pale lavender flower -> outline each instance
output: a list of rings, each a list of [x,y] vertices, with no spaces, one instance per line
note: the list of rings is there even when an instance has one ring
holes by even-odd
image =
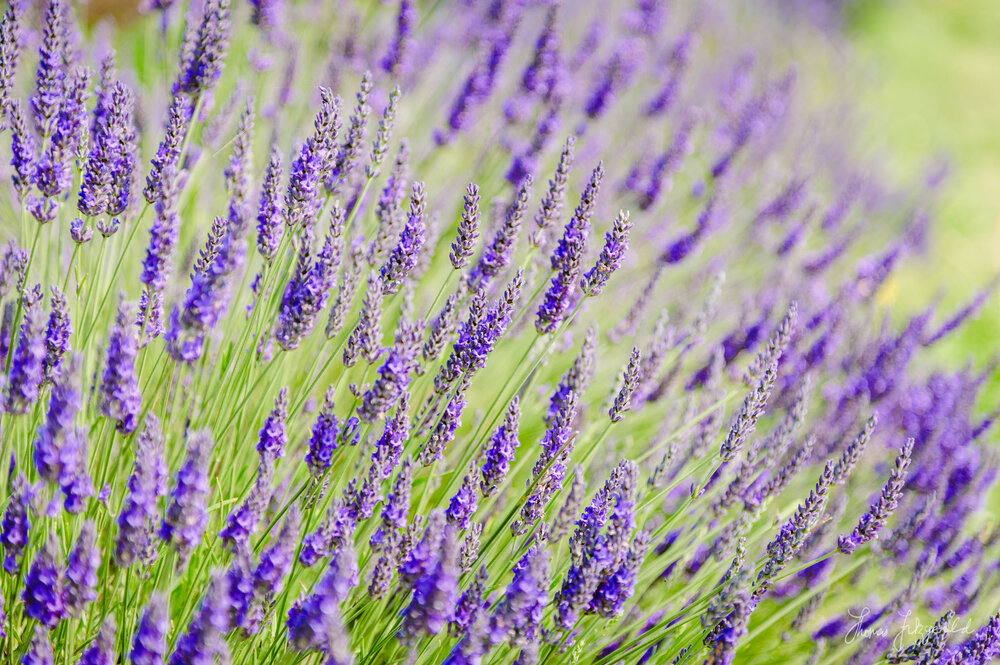
[[[6,388],[6,412],[13,414],[26,414],[39,397],[44,378],[44,363],[46,356],[46,340],[42,290],[39,284],[33,288],[25,290],[22,295],[23,315],[18,336],[18,343],[10,360]]]
[[[128,491],[117,519],[118,529],[114,557],[116,565],[127,568],[137,562],[149,564],[156,558],[156,537],[157,523],[160,514],[159,499],[166,481],[166,463],[164,459],[162,430],[158,419],[152,415],[147,415],[143,429],[136,440],[133,471],[128,480]]]
[[[159,536],[166,542],[174,545],[182,561],[186,561],[195,548],[199,545],[208,523],[207,503],[210,491],[209,469],[214,443],[210,432],[206,430],[189,434],[187,445],[187,457],[177,473],[170,504],[160,527]]]
[[[68,612],[76,616],[80,615],[87,605],[97,599],[98,574],[102,559],[100,547],[96,542],[95,526],[92,520],[87,520],[84,524],[76,544],[68,556],[63,585],[64,601]]]
[[[133,642],[129,657],[130,665],[164,665],[168,643],[167,640],[170,629],[170,619],[168,609],[168,598],[160,593],[153,593],[143,611]]]
[[[138,351],[138,343],[129,307],[123,302],[119,307],[116,322],[110,333],[106,360],[100,388],[101,402],[101,413],[106,417],[117,422],[118,431],[126,434],[135,431],[141,406],[141,396],[135,364]]]
[[[380,270],[384,293],[390,295],[397,293],[408,275],[416,266],[425,240],[426,230],[425,216],[426,204],[423,182],[415,182],[412,187],[409,215],[395,247]]]

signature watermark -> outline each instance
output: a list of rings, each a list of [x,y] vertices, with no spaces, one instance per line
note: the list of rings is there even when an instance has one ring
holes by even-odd
[[[918,618],[912,616],[912,611],[908,610],[899,612],[900,623],[896,626],[886,624],[876,625],[880,622],[870,620],[872,612],[870,608],[865,607],[858,610],[852,609],[848,610],[848,615],[854,622],[849,628],[844,638],[845,643],[850,644],[858,640],[877,639],[892,637],[892,648],[899,648],[922,637],[931,631],[935,624],[925,624]],[[975,632],[970,619],[962,619],[956,616],[940,627],[947,634],[963,634],[968,635]]]

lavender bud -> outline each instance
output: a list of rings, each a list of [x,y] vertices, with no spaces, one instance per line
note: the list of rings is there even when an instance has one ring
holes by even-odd
[[[84,524],[76,544],[68,556],[64,582],[64,601],[68,612],[76,616],[80,615],[86,606],[97,598],[98,573],[102,560],[101,550],[95,541],[95,527],[92,521],[88,520]]]
[[[464,207],[458,227],[456,240],[452,245],[452,251],[449,256],[451,262],[456,271],[467,267],[473,255],[479,236],[479,227],[481,219],[479,205],[480,199],[478,186],[470,183],[467,188],[464,200]]]
[[[18,336],[18,342],[13,355],[9,362],[6,389],[6,412],[13,414],[26,414],[39,397],[44,378],[44,364],[46,356],[46,341],[42,290],[39,284],[32,289],[26,290],[22,293],[23,315]]]
[[[141,394],[136,373],[135,362],[138,351],[138,345],[129,307],[123,302],[119,307],[115,325],[110,332],[106,362],[100,389],[101,399],[101,413],[106,417],[117,422],[117,429],[124,434],[135,431],[141,406]]]
[[[63,579],[57,560],[57,547],[54,537],[50,536],[36,556],[25,578],[22,596],[24,603],[24,614],[51,629],[67,614],[63,593]]]
[[[895,511],[905,483],[913,449],[914,442],[912,438],[906,441],[885,485],[879,497],[862,517],[852,533],[847,536],[841,536],[838,540],[838,550],[843,553],[848,554],[852,553],[858,546],[878,537],[878,532],[885,524],[889,516]]]
[[[480,486],[484,497],[489,497],[496,493],[509,472],[511,463],[514,461],[516,448],[520,445],[518,426],[520,415],[520,402],[519,397],[515,396],[509,405],[503,422],[491,438],[486,451],[486,459],[482,468]]]
[[[175,546],[182,562],[186,560],[201,541],[204,531],[208,524],[207,503],[210,491],[208,472],[214,445],[210,431],[201,431],[188,435],[187,458],[177,473],[171,501],[161,525],[159,535],[164,541]]]
[[[156,544],[155,535],[160,512],[159,501],[166,479],[166,464],[163,451],[163,435],[158,419],[150,415],[146,417],[145,425],[136,442],[133,471],[128,480],[128,490],[118,517],[118,533],[115,549],[115,564],[121,567],[131,566],[138,561],[148,565],[156,558]]]
[[[582,288],[585,295],[592,296],[600,294],[611,275],[620,267],[625,252],[628,246],[628,239],[631,226],[628,212],[619,212],[613,224],[612,230],[607,232],[604,246],[596,265],[582,277]]]
[[[421,181],[413,184],[410,206],[410,212],[397,244],[380,270],[385,295],[391,295],[398,292],[403,282],[416,265],[425,240],[426,225],[424,220],[426,206],[425,202],[424,185]]]
[[[624,372],[622,386],[608,412],[612,423],[619,422],[624,419],[624,413],[631,409],[631,398],[638,386],[641,370],[640,351],[634,347],[630,356],[629,362]]]

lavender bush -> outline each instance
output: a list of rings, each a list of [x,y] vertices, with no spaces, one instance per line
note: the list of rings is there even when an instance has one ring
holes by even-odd
[[[619,3],[494,0],[454,2],[151,2],[134,25],[82,27],[66,0],[9,4],[0,23],[0,99],[6,155],[0,223],[8,239],[0,263],[3,489],[0,654],[5,662],[158,665],[225,663],[988,663],[1000,653],[998,540],[991,407],[977,398],[990,372],[938,366],[929,351],[981,306],[988,289],[959,312],[922,311],[891,320],[884,307],[886,286],[900,262],[918,260],[929,222],[929,188],[895,186],[859,155],[858,132],[816,88],[816,67],[793,67],[781,33],[754,3],[678,8],[655,0]]]

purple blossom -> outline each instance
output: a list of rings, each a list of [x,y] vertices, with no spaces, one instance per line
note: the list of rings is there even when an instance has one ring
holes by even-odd
[[[259,435],[257,450],[263,461],[275,460],[284,456],[284,450],[288,440],[286,425],[289,404],[287,388],[282,388],[275,400],[274,407],[266,419]]]
[[[289,644],[296,651],[305,651],[324,647],[325,632],[324,617],[331,613],[337,613],[341,604],[347,597],[351,589],[358,584],[358,569],[354,552],[350,544],[346,543],[338,548],[328,569],[319,582],[313,594],[296,602],[289,612],[287,623]]]
[[[463,481],[462,485],[450,501],[446,513],[447,518],[449,523],[462,530],[469,529],[472,517],[478,508],[477,471],[476,466],[473,464]]]
[[[81,396],[77,386],[81,358],[75,356],[68,369],[63,371],[56,379],[51,390],[45,421],[39,429],[34,447],[33,456],[35,466],[40,476],[50,483],[58,483],[62,468],[62,451],[69,437],[74,436],[73,421],[81,405]]]
[[[403,394],[408,390],[412,375],[419,366],[417,358],[422,338],[422,325],[404,320],[397,323],[395,344],[383,364],[378,370],[379,376],[364,396],[358,411],[359,418],[364,422],[369,423],[382,419],[392,409]]]
[[[78,665],[113,665],[117,662],[116,645],[117,629],[114,618],[109,616],[102,624],[97,636],[81,655]]]
[[[131,665],[164,665],[168,643],[167,639],[170,628],[170,619],[168,611],[168,598],[160,593],[153,593],[143,611],[133,642],[129,657]]]
[[[408,49],[408,45],[412,30],[417,21],[416,11],[411,0],[400,0],[396,23],[396,33],[385,55],[380,63],[383,70],[387,73],[397,77],[405,71],[406,57]]]
[[[366,292],[357,324],[348,337],[343,355],[343,362],[345,367],[352,367],[357,361],[358,357],[362,357],[370,364],[375,362],[382,352],[382,332],[381,319],[383,300],[383,280],[377,273],[372,272],[368,279]]]
[[[67,611],[72,615],[79,616],[88,604],[97,598],[98,573],[102,560],[102,553],[96,541],[94,521],[88,520],[84,524],[79,537],[67,560],[63,588],[64,600]]]
[[[111,215],[121,214],[128,206],[133,171],[135,163],[135,134],[132,121],[134,102],[132,91],[120,81],[115,83],[110,91],[99,98],[92,143],[86,165],[77,205],[83,215],[95,216],[106,212]]]
[[[411,602],[402,612],[403,620],[399,633],[400,639],[405,643],[411,643],[424,636],[439,634],[445,629],[451,618],[458,597],[457,542],[455,531],[451,528],[444,528],[433,565],[415,581]]]
[[[258,251],[265,260],[270,261],[275,257],[283,237],[284,227],[282,217],[282,209],[279,191],[283,175],[282,156],[277,145],[272,145],[270,158],[261,192],[257,218],[257,229],[258,233],[257,246]]]
[[[69,313],[68,304],[64,295],[58,287],[52,285],[50,303],[51,309],[45,333],[46,356],[43,364],[46,381],[51,382],[60,371],[63,358],[70,348],[70,337],[73,331]]]
[[[5,556],[3,566],[6,572],[13,575],[18,571],[21,558],[29,540],[29,534],[32,524],[29,511],[32,495],[32,488],[23,474],[19,474],[9,483],[10,489],[9,499],[0,526],[0,542],[3,546]]]
[[[895,461],[894,467],[879,497],[862,517],[852,533],[847,536],[841,536],[838,540],[838,551],[847,554],[852,553],[858,546],[878,537],[878,532],[885,524],[889,516],[895,511],[906,480],[907,470],[910,464],[914,443],[913,439],[908,439]]]
[[[176,475],[174,489],[171,496],[171,501],[161,525],[159,533],[160,538],[175,547],[182,561],[186,561],[192,552],[200,543],[208,522],[207,504],[210,491],[209,469],[214,443],[210,431],[201,431],[189,434],[187,445],[187,457]]]
[[[423,182],[415,182],[412,187],[409,215],[400,235],[398,243],[380,269],[380,275],[385,295],[392,295],[398,292],[409,273],[416,267],[425,239],[426,230],[425,215],[426,207],[424,186]]]
[[[520,417],[520,399],[516,395],[508,407],[503,422],[491,438],[486,451],[486,459],[482,466],[480,486],[484,497],[488,497],[496,493],[509,472],[511,464],[514,460],[516,450],[520,443],[518,428]]]
[[[160,512],[159,497],[165,493],[166,463],[164,459],[162,430],[156,416],[148,415],[144,427],[136,441],[133,471],[128,480],[128,491],[117,519],[118,529],[114,557],[116,565],[126,568],[139,561],[149,565],[156,558],[156,541],[155,536]]]
[[[245,500],[227,517],[226,526],[219,532],[219,537],[227,548],[235,552],[242,548],[249,546],[250,536],[255,533],[271,498],[272,493],[273,463],[273,457],[263,456],[259,466],[256,480]]]
[[[334,412],[334,399],[335,391],[332,386],[326,393],[323,405],[312,428],[305,461],[313,475],[317,476],[328,470],[332,462],[333,453],[338,447],[338,441],[341,434],[341,422]]]
[[[56,626],[67,614],[63,591],[63,577],[57,559],[57,546],[54,538],[50,537],[36,556],[25,578],[22,595],[25,615],[40,622],[44,626],[50,629]]]
[[[203,97],[210,93],[221,73],[227,50],[231,25],[230,16],[230,0],[208,0],[205,4],[195,39],[188,50],[184,53],[178,78],[174,86],[174,93],[183,92],[194,96]]]
[[[229,649],[225,638],[230,629],[230,606],[229,577],[222,573],[214,572],[206,593],[186,632],[178,638],[175,650],[169,661],[169,665],[186,665],[190,663],[213,663],[217,658],[224,662],[229,660]]]
[[[503,599],[492,616],[490,630],[490,641],[494,644],[509,640],[515,645],[524,646],[534,642],[539,637],[544,613],[549,601],[548,591],[549,585],[549,563],[548,554],[544,543],[535,542],[513,568],[514,577],[507,588]]]
[[[23,315],[18,336],[18,343],[10,360],[6,388],[6,412],[13,414],[26,414],[39,397],[44,378],[44,363],[46,356],[46,344],[44,315],[41,286],[37,285],[32,289],[25,290],[22,295]]]
[[[50,0],[45,6],[44,20],[41,42],[39,46],[39,61],[36,73],[36,90],[30,101],[36,129],[43,138],[50,137],[55,130],[55,125],[63,99],[63,88],[65,76],[66,50],[64,19],[65,15],[63,4],[60,0]]]
[[[519,185],[514,200],[507,209],[503,223],[497,231],[489,245],[485,247],[475,268],[469,276],[469,283],[474,288],[484,288],[509,265],[519,234],[523,217],[530,197],[532,179],[530,175],[524,178]]]
[[[102,415],[117,422],[117,429],[124,434],[133,432],[136,428],[142,400],[135,364],[138,351],[138,343],[129,307],[123,302],[119,307],[116,322],[110,331],[106,360],[100,388]]]
[[[631,226],[628,212],[621,211],[614,221],[612,230],[607,232],[604,246],[596,264],[582,277],[582,288],[585,295],[592,296],[600,294],[611,275],[620,267],[625,252],[628,246],[628,239]]]
[[[29,647],[20,660],[21,665],[54,665],[54,654],[49,635],[49,631],[43,626],[36,626]]]

